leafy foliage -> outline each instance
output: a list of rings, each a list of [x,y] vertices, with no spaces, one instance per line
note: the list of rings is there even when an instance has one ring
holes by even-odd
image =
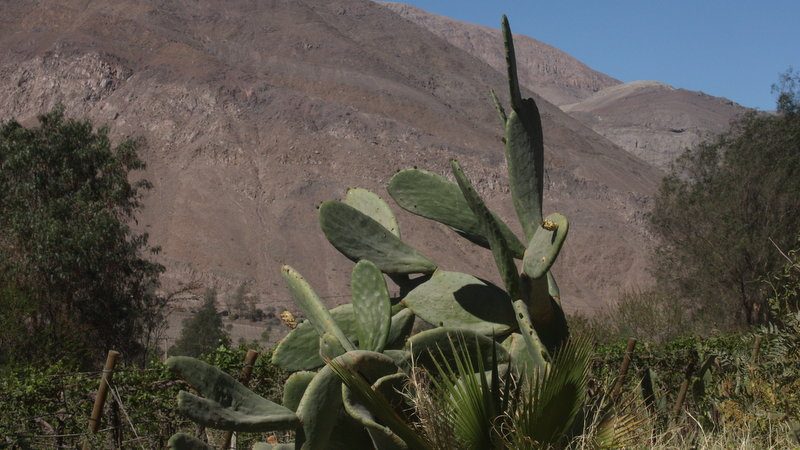
[[[60,362],[45,368],[21,367],[5,373],[0,376],[0,435],[0,447],[28,449],[55,448],[62,447],[75,448],[81,445],[93,400],[92,396],[87,394],[96,391],[100,376],[99,372],[78,372],[76,366]],[[146,370],[130,364],[118,365],[114,372],[112,386],[118,394],[130,419],[130,425],[120,410],[119,415],[120,434],[129,447],[163,448],[171,435],[179,430],[194,434],[197,426],[179,415],[174,407],[175,397],[180,389],[185,389],[185,384],[174,378],[161,362],[150,361]],[[280,401],[286,373],[270,363],[270,352],[265,352],[256,360],[249,385],[252,391],[272,401]],[[200,358],[237,378],[242,370],[246,347],[220,347]],[[102,432],[89,438],[92,448],[111,448],[113,420],[113,394],[109,394],[101,425]],[[239,435],[239,442],[245,445],[255,440],[264,440],[263,436],[251,435]],[[133,441],[138,435],[142,439]]]
[[[136,154],[142,142],[128,139],[112,147],[107,128],[94,129],[88,121],[66,119],[60,107],[39,117],[39,127],[27,128],[12,120],[0,126],[0,293],[0,305],[6,322],[15,326],[0,330],[0,365],[16,361],[43,362],[71,358],[83,364],[98,360],[108,348],[116,348],[131,357],[145,354],[142,341],[159,322],[162,302],[154,293],[162,267],[142,255],[158,251],[149,247],[147,234],[134,233],[129,227],[141,205],[141,194],[152,186],[146,180],[128,181],[131,174],[146,167]]]
[[[679,303],[690,311],[698,312],[709,322],[706,326],[727,329],[738,325],[764,323],[769,319],[765,290],[759,280],[782,265],[782,258],[770,242],[787,249],[800,226],[800,126],[800,117],[793,115],[770,116],[751,114],[742,119],[731,132],[687,152],[677,160],[673,170],[662,182],[651,217],[653,229],[663,242],[656,253],[655,274],[663,292],[673,292]]]
[[[778,95],[777,100],[777,109],[779,113],[790,115],[797,115],[800,111],[800,74],[791,67],[785,72],[780,74],[778,83],[772,85],[772,92]]]

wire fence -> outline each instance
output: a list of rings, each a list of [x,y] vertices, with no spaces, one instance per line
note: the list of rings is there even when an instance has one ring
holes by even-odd
[[[153,367],[143,368],[122,366],[113,371],[113,376],[107,383],[108,395],[100,417],[100,427],[96,433],[91,432],[89,423],[103,371],[70,372],[55,368],[41,373],[32,369],[22,373],[3,375],[0,379],[0,449],[60,449],[64,448],[121,449],[166,449],[168,439],[177,432],[184,432],[201,437],[218,445],[225,439],[221,431],[203,430],[199,434],[197,425],[177,413],[176,396],[181,389],[188,390],[189,386],[172,376],[161,363],[155,362]],[[276,387],[283,385],[285,376],[267,362],[268,355],[255,365],[253,390],[263,396],[277,401]],[[212,354],[213,362],[231,375],[238,376],[244,361],[243,352],[237,349],[226,349],[224,354]],[[268,435],[244,434],[239,437],[237,448],[250,448],[253,442],[266,440]]]

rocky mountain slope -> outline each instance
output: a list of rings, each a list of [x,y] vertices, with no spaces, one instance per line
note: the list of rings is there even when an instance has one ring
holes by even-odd
[[[583,64],[564,52],[528,37],[521,37],[516,40],[518,62],[522,72],[520,82],[621,147],[663,171],[685,149],[729,129],[731,121],[747,110],[726,99],[672,87],[658,82],[635,82],[624,84]],[[440,16],[400,3],[381,3],[405,18],[424,27],[430,31],[500,71],[505,70],[499,30],[466,23]]]
[[[706,140],[729,130],[731,122],[747,110],[728,99],[710,96],[700,92],[677,89],[662,83],[641,81],[608,87],[588,98],[570,105],[563,105],[562,109],[621,147],[658,168],[667,171],[671,162],[687,148],[691,148]]]
[[[505,92],[504,76],[482,61],[384,7],[365,0],[176,1],[134,0],[48,0],[3,2],[0,17],[0,118],[33,123],[37,115],[61,101],[69,114],[111,126],[113,139],[137,135],[146,138],[146,177],[154,183],[137,226],[150,232],[152,244],[162,246],[161,260],[167,267],[165,289],[191,282],[217,286],[222,293],[246,281],[265,303],[294,309],[278,271],[284,262],[296,267],[332,305],[344,299],[352,265],[327,243],[317,224],[316,207],[323,200],[341,197],[348,186],[363,186],[384,195],[387,179],[400,168],[415,166],[446,174],[448,158],[458,158],[491,206],[508,219],[514,218],[506,183],[499,122],[488,95],[489,89]],[[596,308],[614,298],[619,289],[646,283],[647,250],[652,242],[643,225],[643,213],[659,175],[655,169],[624,151],[545,100],[537,97],[543,114],[547,168],[545,211],[561,211],[572,219],[570,238],[556,268],[567,310]],[[492,257],[443,228],[396,210],[405,239],[448,270],[464,270],[496,279]]]
[[[620,81],[590,68],[573,57],[558,49],[529,37],[520,35],[515,40],[517,62],[520,69],[520,82],[548,101],[558,106],[575,102],[588,97],[604,88],[617,85]],[[380,3],[410,21],[422,26],[451,44],[484,61],[500,72],[506,71],[502,39],[500,30],[458,21],[449,18],[428,13],[412,6],[401,3]]]

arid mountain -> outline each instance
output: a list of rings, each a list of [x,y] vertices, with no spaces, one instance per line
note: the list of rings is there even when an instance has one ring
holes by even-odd
[[[548,101],[558,106],[575,102],[588,97],[604,88],[620,84],[618,80],[590,68],[573,57],[558,49],[529,37],[518,35],[515,40],[517,62],[520,68],[520,82]],[[427,29],[451,44],[484,61],[500,72],[505,72],[505,63],[502,38],[499,29],[490,28],[458,21],[449,18],[428,13],[420,9],[401,3],[380,3],[405,18]]]
[[[447,174],[447,159],[457,157],[492,207],[515,224],[506,182],[499,122],[488,95],[489,88],[505,93],[505,77],[486,63],[378,4],[363,0],[208,1],[100,0],[3,1],[0,17],[0,118],[33,123],[35,116],[61,101],[71,116],[87,117],[112,128],[112,137],[139,136],[146,138],[146,177],[154,183],[138,225],[150,233],[152,243],[162,247],[161,260],[169,268],[163,283],[168,288],[195,281],[226,291],[246,280],[267,304],[293,308],[278,271],[283,262],[296,267],[331,304],[343,302],[352,265],[327,243],[317,224],[316,206],[323,200],[341,197],[348,186],[363,186],[386,196],[385,184],[395,171],[412,165]],[[570,237],[556,269],[567,309],[595,308],[614,298],[618,289],[646,283],[647,248],[652,243],[643,225],[643,214],[658,177],[657,171],[537,96],[543,114],[547,168],[546,212],[561,211],[572,219]],[[465,242],[441,226],[418,219],[396,208],[404,238],[448,270],[465,270],[496,280],[491,254]]]
[[[709,96],[703,93],[674,88],[662,83],[640,81],[609,87],[580,102],[562,106],[562,109],[621,147],[658,168],[667,170],[671,162],[687,148],[691,148],[714,136],[729,130],[731,122],[745,112],[745,108],[727,99]]]
[[[635,82],[623,84],[607,75],[593,70],[562,51],[528,37],[521,36],[515,40],[519,65],[521,69],[520,81],[530,89],[579,120],[624,149],[663,170],[686,148],[695,146],[702,141],[729,129],[730,122],[747,110],[726,99],[672,87],[658,82]],[[502,55],[502,43],[499,30],[471,24],[432,14],[402,3],[381,3],[405,18],[426,28],[430,31],[502,72],[505,64]]]

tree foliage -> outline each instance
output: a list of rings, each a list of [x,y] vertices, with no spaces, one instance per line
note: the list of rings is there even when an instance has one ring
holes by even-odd
[[[205,294],[203,305],[195,315],[183,321],[181,333],[174,346],[170,348],[168,352],[170,356],[188,356],[197,357],[211,352],[221,346],[226,346],[230,345],[230,339],[224,328],[222,320],[216,309],[217,292],[213,289],[208,289]]]
[[[38,127],[26,128],[13,120],[0,125],[0,307],[3,311],[0,333],[0,365],[16,360],[45,362],[65,358],[84,364],[100,359],[110,347],[132,356],[142,355],[142,338],[159,318],[161,301],[154,292],[163,267],[146,259],[145,255],[158,250],[149,247],[147,233],[135,233],[129,226],[141,206],[141,194],[152,186],[145,180],[129,181],[131,174],[146,167],[137,155],[141,141],[128,139],[112,147],[107,128],[94,129],[89,122],[65,118],[62,107],[39,117]]]
[[[655,273],[657,279],[665,291],[674,293],[696,311],[704,311],[709,319],[708,327],[723,327],[737,324],[762,322],[769,316],[762,279],[783,265],[782,257],[775,247],[790,248],[800,227],[800,152],[800,117],[795,114],[763,115],[752,113],[743,118],[730,132],[687,152],[677,160],[671,172],[662,182],[651,217],[653,229],[663,242],[657,251]]]
[[[787,71],[779,75],[779,82],[772,85],[772,92],[777,94],[777,112],[789,115],[796,115],[800,113],[800,72],[795,71],[790,67]]]

